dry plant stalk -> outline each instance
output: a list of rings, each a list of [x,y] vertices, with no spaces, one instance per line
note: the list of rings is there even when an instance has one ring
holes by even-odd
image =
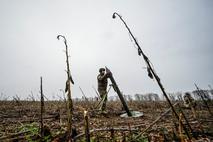
[[[103,132],[110,131],[108,132],[115,131],[113,132],[117,131],[122,132],[129,131],[129,128],[117,128],[111,127],[113,128],[105,127],[107,128],[93,129],[89,131],[90,134],[95,133],[96,137],[98,137],[98,132]],[[72,139],[75,141],[79,139],[85,135],[85,133],[80,133],[82,134],[79,134]],[[138,132],[138,129],[131,128],[131,131]]]
[[[182,113],[180,113],[179,116],[179,135],[181,142],[186,142],[184,141],[183,128],[182,121],[183,117]]]
[[[90,138],[89,125],[88,115],[88,111],[84,111],[84,119],[85,123],[84,124],[85,130],[85,134],[86,142],[90,142]]]
[[[132,33],[130,29],[127,25],[125,21],[123,20],[122,16],[115,12],[114,11],[112,18],[115,19],[117,15],[123,23],[127,29],[135,44],[138,48],[138,55],[143,57],[143,58],[147,65],[147,69],[148,75],[151,79],[155,79],[163,94],[171,108],[173,112],[174,113],[177,120],[179,119],[179,117],[169,98],[163,86],[159,77],[155,71],[153,66],[149,59],[145,54],[141,48],[139,44],[136,39]],[[183,124],[183,128],[186,133],[188,138],[191,139],[191,138],[185,126]]]
[[[155,124],[164,116],[170,112],[171,110],[171,108],[168,109],[163,113],[154,121],[146,128],[134,138],[138,139],[136,138],[138,138],[143,134]],[[177,103],[176,103],[172,106],[174,107],[179,104]],[[138,124],[138,126],[139,126],[139,125]]]
[[[40,119],[41,125],[41,129],[40,133],[41,137],[41,141],[42,141],[44,136],[43,123],[43,118],[44,106],[44,102],[43,91],[42,80],[42,76],[40,79],[40,86],[41,100],[41,114]]]
[[[213,113],[212,113],[210,108],[207,102],[204,97],[205,97],[205,93],[199,89],[199,88],[195,83],[196,90],[197,88],[198,93],[201,98],[203,102],[207,108],[209,112],[209,114],[213,116]]]
[[[184,113],[184,112],[179,104],[178,103],[179,110],[183,118],[186,122],[186,124],[188,127],[191,133],[193,134],[193,129],[192,128],[189,122],[189,121]],[[184,126],[185,126],[182,121],[180,122],[183,124],[181,124],[184,130]],[[185,130],[186,134],[188,133],[189,134],[188,130],[187,129]],[[195,135],[193,135],[193,136],[194,136]]]
[[[65,37],[61,35],[58,35],[57,38],[59,40],[61,36],[64,40],[64,43],[66,48],[65,52],[66,54],[66,58],[67,72],[66,70],[67,74],[67,78],[65,90],[65,93],[67,93],[68,101],[68,120],[67,127],[68,133],[68,137],[71,138],[72,130],[72,117],[73,105],[71,97],[71,83],[74,84],[73,80],[71,76],[70,68],[69,63],[69,58],[68,49],[67,42]]]
[[[189,102],[189,105],[191,109],[193,116],[193,118],[197,120],[198,119],[197,114],[195,109],[195,105],[194,107],[193,105],[189,98],[187,98]]]
[[[200,130],[201,128],[202,133],[204,133],[204,130],[202,125],[201,124],[196,111],[195,106],[193,106],[193,105],[189,98],[187,98],[189,102],[190,105],[189,105],[191,109],[193,116],[194,119],[197,120]]]

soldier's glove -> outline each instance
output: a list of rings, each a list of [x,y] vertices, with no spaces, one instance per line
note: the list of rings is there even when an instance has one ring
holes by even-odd
[[[107,72],[106,75],[108,77],[112,76],[112,73],[111,72]]]

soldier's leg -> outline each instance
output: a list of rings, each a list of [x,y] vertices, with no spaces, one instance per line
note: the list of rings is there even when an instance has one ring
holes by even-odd
[[[103,110],[104,100],[103,100],[105,95],[104,92],[104,90],[100,90],[102,89],[98,90],[99,94],[100,94],[101,100],[99,100],[103,102],[102,103],[100,109]]]
[[[102,100],[104,95],[102,90],[98,90],[99,96],[100,94],[100,99]]]
[[[104,99],[102,107],[102,111],[105,111],[106,109],[107,96],[107,91],[104,90],[103,93],[105,98]]]

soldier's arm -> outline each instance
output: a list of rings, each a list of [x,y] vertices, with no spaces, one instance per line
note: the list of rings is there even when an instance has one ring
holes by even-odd
[[[107,73],[102,76],[100,74],[98,77],[98,80],[103,80],[107,78],[109,78],[109,74]]]

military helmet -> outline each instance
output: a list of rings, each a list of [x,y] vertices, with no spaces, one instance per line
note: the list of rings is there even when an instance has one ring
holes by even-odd
[[[105,68],[100,68],[99,70],[100,74],[102,71],[105,71]]]

